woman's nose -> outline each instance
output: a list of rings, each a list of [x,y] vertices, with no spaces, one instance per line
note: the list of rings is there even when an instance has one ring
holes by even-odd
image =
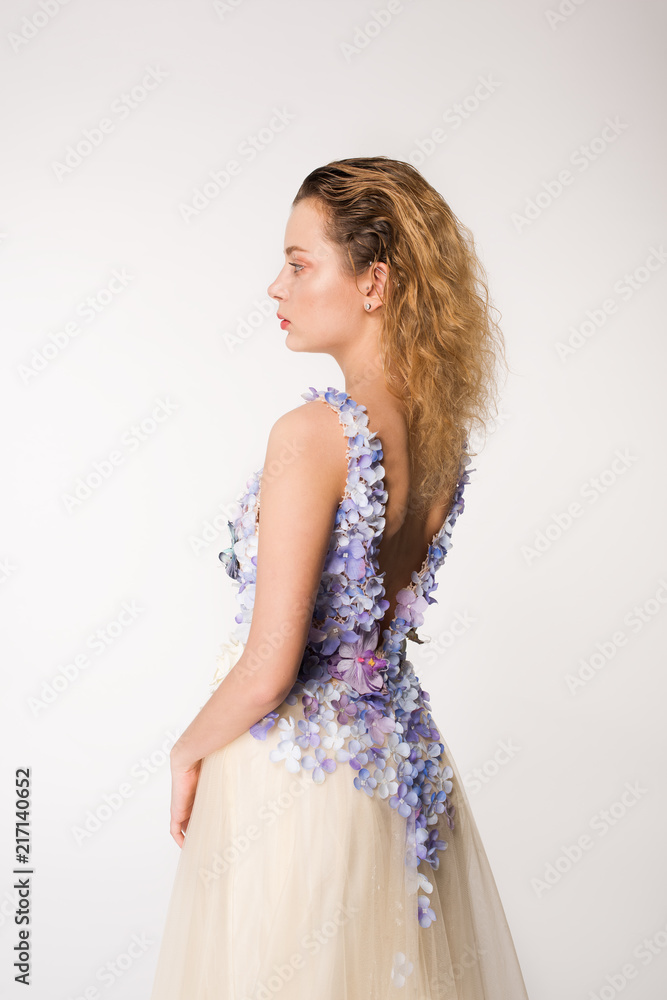
[[[282,287],[280,283],[280,275],[274,281],[270,283],[267,289],[268,295],[273,298],[280,299],[282,296]]]

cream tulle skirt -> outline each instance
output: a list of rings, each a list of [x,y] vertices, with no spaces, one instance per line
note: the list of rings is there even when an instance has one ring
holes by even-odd
[[[432,885],[427,901],[437,918],[427,927],[420,927],[416,917],[420,888],[414,870],[406,866],[406,820],[384,799],[369,796],[353,785],[354,771],[343,762],[318,785],[302,767],[296,774],[268,756],[282,736],[276,723],[262,742],[247,732],[203,760],[192,813],[178,863],[161,944],[151,1000],[400,1000],[527,1000],[526,989],[498,891],[457,768],[445,743],[445,758],[453,770],[454,831],[444,826],[442,837],[448,843],[435,873],[425,861],[418,866]],[[300,702],[278,708],[281,717],[302,718]]]

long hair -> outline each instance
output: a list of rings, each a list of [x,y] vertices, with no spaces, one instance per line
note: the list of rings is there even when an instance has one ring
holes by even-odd
[[[499,311],[490,303],[486,273],[477,255],[473,235],[458,219],[444,199],[411,164],[382,156],[336,160],[312,171],[303,181],[292,203],[314,198],[323,212],[325,239],[340,251],[345,273],[356,278],[380,261],[388,265],[388,277],[383,298],[384,318],[379,347],[385,386],[404,405],[409,436],[413,487],[410,505],[420,511],[453,496],[462,456],[479,454],[469,449],[473,430],[487,431],[486,422],[497,413],[497,362],[506,360],[503,335],[491,313]]]

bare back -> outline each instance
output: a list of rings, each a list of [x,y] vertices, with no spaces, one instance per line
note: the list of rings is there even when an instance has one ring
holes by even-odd
[[[383,451],[384,482],[388,497],[385,513],[385,527],[377,558],[379,573],[386,571],[384,580],[385,598],[390,604],[380,624],[380,634],[394,619],[396,612],[396,597],[399,591],[410,586],[412,571],[419,572],[425,562],[430,544],[448,516],[454,491],[440,503],[430,508],[427,514],[414,511],[409,504],[411,490],[408,433],[406,419],[399,406],[387,406],[385,399],[365,402],[369,427],[380,439]]]

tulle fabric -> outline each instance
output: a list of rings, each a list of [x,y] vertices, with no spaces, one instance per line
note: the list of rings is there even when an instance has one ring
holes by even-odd
[[[262,742],[247,732],[203,760],[192,813],[178,863],[159,954],[151,1000],[379,1000],[527,1000],[526,989],[500,897],[458,771],[444,740],[446,762],[453,768],[454,831],[442,825],[447,846],[436,872],[424,861],[418,867],[432,885],[427,901],[437,918],[426,928],[417,923],[418,896],[425,895],[414,869],[406,865],[406,820],[384,799],[369,796],[353,784],[355,772],[343,762],[318,785],[303,767],[294,773],[268,755],[282,737],[276,724]],[[301,701],[279,706],[280,717],[303,718]]]

